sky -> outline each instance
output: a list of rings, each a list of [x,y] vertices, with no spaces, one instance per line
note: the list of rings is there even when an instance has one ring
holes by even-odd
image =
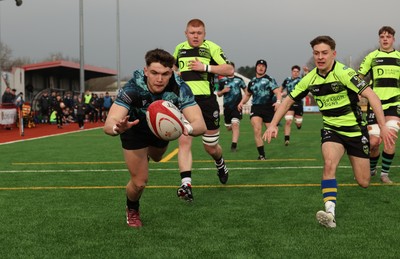
[[[345,62],[360,60],[370,51],[378,47],[378,29],[385,25],[391,26],[400,33],[400,0],[384,0],[384,8],[380,2],[369,0],[338,0],[334,1],[314,0],[295,1],[291,0],[196,0],[119,0],[120,48],[120,64],[121,78],[130,77],[135,69],[143,68],[145,52],[155,48],[162,48],[172,53],[177,44],[186,40],[184,33],[187,22],[193,18],[202,19],[206,25],[206,38],[221,46],[229,60],[235,62],[237,68],[244,66],[254,66],[258,59],[265,59],[268,63],[268,74],[280,84],[290,73],[291,66],[296,64],[302,66],[310,60],[312,54],[309,42],[318,35],[328,35],[336,40],[337,60]],[[79,0],[24,0],[20,7],[15,6],[15,0],[0,0],[0,41],[10,47],[14,58],[28,57],[37,62],[49,57],[53,53],[61,53],[65,56],[78,59],[80,55],[79,18]],[[117,70],[117,0],[83,0],[84,63]],[[395,45],[400,46],[400,38]]]

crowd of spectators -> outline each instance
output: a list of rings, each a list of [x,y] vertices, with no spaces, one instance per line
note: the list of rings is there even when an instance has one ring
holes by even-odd
[[[82,130],[84,122],[91,122],[95,123],[100,121],[104,122],[108,114],[108,112],[114,100],[107,91],[105,94],[98,94],[87,91],[81,95],[70,92],[60,93],[61,92],[52,91],[49,96],[49,92],[44,92],[39,100],[38,107],[39,105],[38,120],[41,123],[49,123],[51,124],[56,123],[60,129],[64,124],[77,123]]]

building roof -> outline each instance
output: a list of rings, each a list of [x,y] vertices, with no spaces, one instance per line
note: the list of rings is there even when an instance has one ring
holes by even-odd
[[[40,74],[44,76],[68,77],[73,78],[80,78],[80,64],[74,62],[62,60],[56,60],[58,61],[53,61],[30,64],[22,66],[26,73],[33,72],[36,74]],[[115,70],[104,68],[88,65],[84,65],[84,71],[85,81],[93,78],[111,76],[117,76],[117,71]]]

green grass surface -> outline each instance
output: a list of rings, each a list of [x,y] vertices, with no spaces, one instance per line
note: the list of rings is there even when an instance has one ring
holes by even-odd
[[[107,137],[100,129],[4,145],[0,146],[1,167],[0,172],[0,258],[327,258],[397,258],[400,252],[398,244],[399,232],[400,185],[390,186],[381,185],[377,176],[373,177],[369,189],[362,189],[355,184],[347,156],[343,158],[337,173],[338,184],[337,229],[326,229],[320,226],[315,219],[315,213],[323,207],[320,183],[322,168],[320,149],[320,135],[321,119],[319,114],[305,114],[303,129],[298,130],[293,126],[290,146],[283,146],[283,127],[280,127],[279,138],[265,145],[267,161],[257,161],[257,153],[248,116],[242,119],[238,153],[230,153],[231,133],[222,128],[220,142],[225,151],[224,156],[230,171],[230,177],[226,187],[219,184],[214,165],[202,147],[200,138],[196,138],[193,148],[194,158],[193,169],[194,203],[187,203],[176,198],[176,190],[180,182],[176,156],[164,163],[151,162],[149,183],[141,199],[141,215],[144,226],[140,229],[132,229],[125,225],[125,185],[129,178],[123,159],[119,138]],[[399,160],[396,156],[391,172],[391,179],[399,183]],[[177,148],[177,141],[171,142],[167,154]]]

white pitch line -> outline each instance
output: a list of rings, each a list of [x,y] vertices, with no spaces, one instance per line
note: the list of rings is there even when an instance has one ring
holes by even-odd
[[[57,169],[53,170],[47,169],[49,170],[0,170],[0,174],[5,173],[47,173],[51,172],[58,173],[84,172],[126,172],[127,170],[125,167],[120,169],[73,169],[61,170]],[[324,166],[301,166],[281,167],[241,167],[229,168],[229,170],[236,170],[240,171],[247,170],[283,170],[306,169],[322,169]],[[149,169],[149,171],[178,171],[178,168],[152,168],[154,169]],[[192,172],[193,171],[211,171],[215,170],[215,166],[211,168],[193,168]],[[350,166],[340,166],[337,168],[343,168],[347,169],[352,167]],[[399,166],[393,165],[390,167],[398,168]]]

